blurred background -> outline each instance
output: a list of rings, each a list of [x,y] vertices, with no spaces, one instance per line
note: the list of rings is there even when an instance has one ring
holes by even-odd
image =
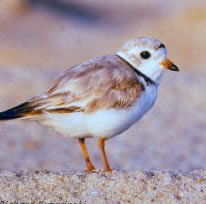
[[[116,169],[127,170],[134,170],[139,168],[150,169],[175,169],[186,171],[202,168],[206,168],[206,73],[206,2],[202,0],[197,1],[177,0],[170,1],[156,0],[135,1],[131,0],[107,0],[101,1],[85,0],[0,0],[0,110],[2,111],[25,101],[31,97],[47,89],[64,70],[87,59],[102,55],[115,53],[126,40],[142,36],[151,36],[159,39],[165,43],[169,51],[169,59],[181,68],[179,73],[167,72],[160,89],[158,100],[154,107],[144,118],[123,134],[108,141],[106,147],[108,158],[112,167]],[[33,122],[19,121],[12,121],[4,122],[0,121],[0,169],[37,169],[60,170],[83,170],[85,166],[79,145],[76,140],[65,138],[52,131]],[[87,139],[87,144],[92,159],[97,168],[104,168],[101,159],[96,140]]]

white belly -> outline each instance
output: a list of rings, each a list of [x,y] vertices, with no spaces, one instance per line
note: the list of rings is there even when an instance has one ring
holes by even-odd
[[[40,122],[44,125],[51,127],[62,134],[63,134],[67,137],[75,138],[86,137],[102,137],[109,138],[121,133],[126,130],[143,116],[153,105],[156,99],[157,91],[157,87],[153,86],[149,86],[141,96],[132,106],[122,110],[113,109],[103,110],[91,113],[76,112],[72,113],[67,113],[69,114],[63,113],[59,114],[49,113],[45,115],[45,119]]]

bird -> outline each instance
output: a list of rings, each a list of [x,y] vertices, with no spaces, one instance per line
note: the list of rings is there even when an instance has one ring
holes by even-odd
[[[60,133],[65,137],[78,139],[86,165],[86,171],[91,172],[96,169],[90,158],[85,141],[88,138],[97,138],[98,144],[104,165],[104,171],[108,172],[112,171],[107,158],[105,148],[105,142],[109,139],[125,131],[133,125],[145,115],[153,106],[157,98],[158,91],[162,77],[166,70],[179,71],[179,68],[167,58],[167,47],[160,41],[151,37],[139,37],[126,41],[116,53],[93,58],[83,62],[68,69],[53,82],[55,83],[45,91],[21,104],[0,113],[0,120],[22,119],[35,121],[42,125],[52,129]]]

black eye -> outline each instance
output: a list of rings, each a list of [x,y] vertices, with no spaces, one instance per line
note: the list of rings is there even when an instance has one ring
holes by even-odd
[[[140,53],[140,56],[144,59],[149,59],[151,55],[148,51],[144,51]]]

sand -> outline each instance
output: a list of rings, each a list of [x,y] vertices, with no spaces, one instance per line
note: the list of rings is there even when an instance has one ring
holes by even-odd
[[[12,171],[0,171],[0,197],[1,203],[6,203],[7,201],[17,203],[64,203],[101,204],[119,204],[124,203],[147,204],[151,203],[168,204],[176,203],[187,204],[202,204],[206,202],[206,191],[205,187],[206,183],[206,171],[202,170],[199,170],[188,173],[184,173],[176,171],[147,171],[140,170],[128,172],[114,171],[111,173],[106,173],[100,170],[92,173],[78,172],[54,172],[43,170],[45,171],[20,171],[16,172]]]
[[[61,136],[35,123],[22,121],[0,122],[0,199],[5,202],[45,202],[98,203],[161,203],[165,204],[170,203],[205,203],[205,171],[196,169],[206,169],[206,147],[206,116],[206,98],[205,89],[206,85],[205,56],[206,51],[205,24],[206,3],[202,1],[181,1],[148,0],[144,1],[122,0],[115,1],[77,0],[73,1],[89,7],[88,14],[95,14],[97,19],[91,18],[66,16],[44,6],[35,6],[28,9],[26,5],[22,7],[24,2],[44,2],[29,0],[12,0],[0,2],[0,111],[4,110],[19,104],[47,89],[62,72],[68,68],[92,57],[115,53],[126,40],[140,36],[152,36],[161,40],[167,45],[169,52],[169,59],[179,66],[181,72],[177,73],[167,72],[161,85],[158,99],[153,109],[140,121],[127,131],[117,137],[113,138],[106,143],[106,150],[111,167],[116,170],[111,174],[104,173],[100,171],[90,174],[81,172],[85,165],[78,142]],[[97,168],[102,168],[103,165],[96,140],[87,140],[88,149],[92,160]]]

